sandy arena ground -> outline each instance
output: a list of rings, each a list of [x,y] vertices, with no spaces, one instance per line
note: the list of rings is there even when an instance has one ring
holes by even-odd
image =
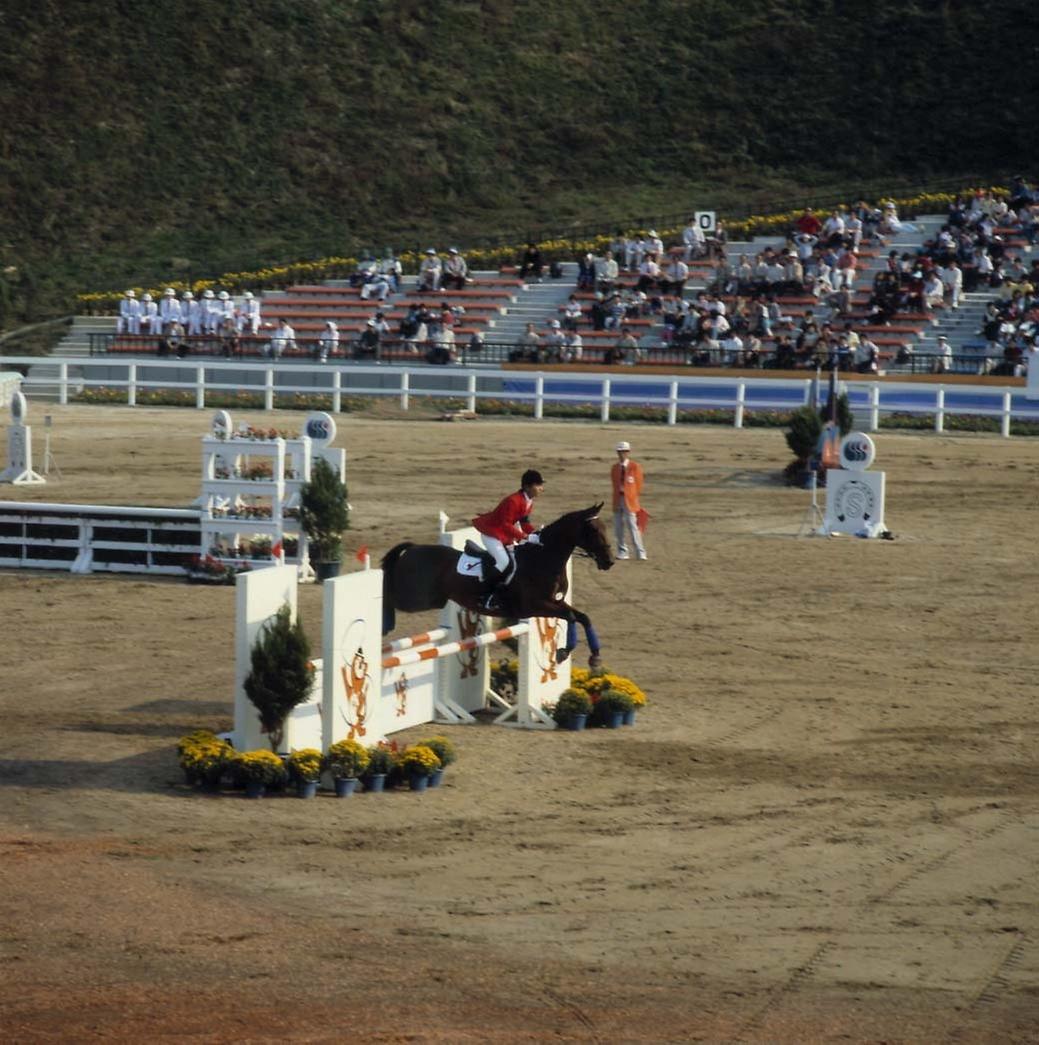
[[[343,418],[337,444],[347,448],[353,517],[349,551],[367,543],[376,557],[399,539],[433,540],[440,508],[458,525],[514,487],[521,468],[536,464],[549,480],[536,516],[543,521],[606,496],[615,440],[629,438],[648,475],[649,562],[620,562],[607,574],[576,563],[577,601],[593,614],[610,669],[638,680],[652,701],[633,730],[544,734],[483,725],[449,730],[461,757],[438,792],[260,800],[196,794],[182,786],[173,744],[190,729],[231,725],[233,589],[191,587],[179,580],[1,571],[3,751],[0,760],[0,1009],[6,1040],[790,1042],[1033,1042],[1039,1039],[1039,714],[1035,683],[1037,440],[879,434],[877,467],[887,470],[890,541],[795,539],[808,496],[775,480],[788,455],[781,431],[373,417]],[[54,407],[54,452],[64,478],[41,488],[3,488],[6,499],[185,506],[196,496],[207,411]],[[320,591],[305,589],[301,609],[317,643]],[[274,422],[297,431],[301,415],[284,414]]]

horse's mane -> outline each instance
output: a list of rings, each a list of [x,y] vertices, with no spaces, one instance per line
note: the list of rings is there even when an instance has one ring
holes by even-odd
[[[564,514],[542,528],[542,538],[550,538],[569,530],[575,533],[579,530],[580,523],[597,515],[601,509],[601,505],[592,505],[587,508],[575,510]]]

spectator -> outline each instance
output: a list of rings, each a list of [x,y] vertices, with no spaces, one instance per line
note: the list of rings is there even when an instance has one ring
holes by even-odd
[[[215,335],[219,329],[219,325],[223,315],[222,303],[216,297],[212,289],[207,288],[203,293],[202,308],[202,321],[204,335]]]
[[[596,289],[601,293],[608,292],[614,288],[619,277],[619,266],[612,251],[607,251],[604,257],[596,260]]]
[[[644,353],[640,350],[638,341],[630,327],[624,325],[621,330],[621,336],[608,351],[606,362],[616,364],[632,366],[639,361]]]
[[[164,291],[162,298],[159,304],[159,316],[163,332],[168,333],[174,323],[181,324],[183,319],[181,303],[176,297],[173,287],[167,287]]]
[[[564,362],[580,362],[583,352],[583,342],[579,333],[575,330],[566,333],[562,350],[562,358]]]
[[[456,341],[453,330],[449,327],[441,327],[436,334],[430,338],[430,348],[426,356],[426,361],[432,364],[444,365],[457,362]]]
[[[549,362],[561,362],[563,358],[563,350],[566,340],[559,321],[553,319],[549,325],[549,331],[544,340],[544,347],[545,359]]]
[[[571,294],[564,308],[563,328],[569,331],[576,331],[583,314],[583,309],[580,301],[577,299],[576,294]]]
[[[184,326],[177,320],[173,320],[166,331],[164,337],[160,340],[157,350],[157,356],[161,358],[174,354],[181,356],[181,347],[184,343]]]
[[[706,238],[706,244],[708,257],[712,257],[720,260],[724,260],[727,240],[727,233],[722,222],[718,220],[712,234]]]
[[[933,271],[925,278],[922,290],[922,298],[925,312],[937,308],[944,308],[946,288],[937,271]]]
[[[141,302],[140,331],[145,334],[152,335],[158,335],[163,331],[159,315],[158,306],[154,301],[152,295],[146,292],[142,296]]]
[[[220,350],[222,355],[227,358],[241,357],[241,339],[236,324],[234,315],[223,318],[219,332],[221,341]]]
[[[237,329],[240,334],[246,330],[254,337],[258,332],[261,324],[261,312],[260,301],[249,291],[245,291],[242,296],[242,301],[237,314]]]
[[[636,285],[636,289],[643,292],[650,290],[655,290],[659,288],[660,268],[655,255],[647,252],[639,266],[639,277]]]
[[[952,351],[951,346],[948,340],[945,336],[939,336],[937,340],[936,356],[934,361],[933,368],[933,373],[946,373],[951,370],[952,362]]]
[[[524,332],[520,337],[517,346],[509,355],[509,360],[515,362],[524,362],[539,363],[544,361],[544,353],[541,339],[533,322],[528,322]]]
[[[286,351],[291,351],[295,349],[296,345],[295,331],[289,324],[285,318],[280,318],[268,346],[268,351],[271,356],[277,359],[282,357]]]
[[[594,256],[589,252],[578,259],[578,270],[576,284],[578,290],[583,290],[587,291],[594,290],[596,278]]]
[[[821,237],[829,247],[837,247],[844,244],[845,222],[839,211],[835,209],[822,225]]]
[[[185,322],[188,337],[197,337],[202,333],[203,319],[203,309],[202,302],[194,297],[192,291],[188,290],[182,294],[182,303],[183,322]]]
[[[806,207],[795,223],[798,233],[801,235],[811,238],[813,242],[818,237],[822,227],[821,223],[811,207]]]
[[[334,320],[329,319],[325,323],[324,328],[319,336],[316,354],[317,360],[322,363],[327,361],[329,356],[338,353],[340,335],[337,324]]]
[[[949,306],[952,310],[958,310],[963,290],[963,273],[955,258],[951,258],[946,266],[939,273],[943,284],[944,294],[947,299]]]
[[[695,218],[691,217],[683,231],[682,235],[684,258],[686,262],[703,257],[706,253],[706,246],[705,237]]]
[[[386,248],[385,254],[379,265],[379,274],[387,278],[390,283],[393,292],[399,292],[401,284],[402,272],[402,267],[401,263],[395,256],[392,248]]]
[[[448,254],[448,258],[443,270],[442,283],[444,289],[450,289],[463,290],[468,281],[468,269],[466,261],[456,248],[450,247]]]
[[[136,335],[140,334],[141,304],[137,299],[134,289],[128,289],[120,303],[120,307],[116,330],[117,335],[122,334],[129,334]]]
[[[354,351],[354,356],[359,359],[368,358],[375,359],[378,355],[382,337],[384,332],[380,330],[377,320],[373,318],[368,320],[362,329],[357,340]]]
[[[525,280],[527,276],[533,276],[538,283],[542,282],[543,263],[540,249],[531,241],[527,246],[523,256],[520,272],[520,278]]]
[[[360,288],[360,298],[367,301],[373,298],[378,301],[384,302],[393,288],[392,277],[378,270]]]
[[[362,287],[368,283],[375,277],[379,270],[379,266],[374,257],[370,254],[366,254],[359,262],[355,272],[349,277],[350,287]]]
[[[441,284],[442,270],[441,260],[434,248],[427,248],[425,256],[419,267],[417,292],[439,292]]]
[[[689,274],[688,265],[683,261],[680,253],[673,253],[660,278],[660,288],[663,293],[670,293],[679,297],[683,296],[685,284]]]

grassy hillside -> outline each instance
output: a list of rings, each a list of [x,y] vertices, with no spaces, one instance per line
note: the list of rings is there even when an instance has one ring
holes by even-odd
[[[534,3],[521,0],[297,0],[82,3],[6,0],[0,14],[0,269],[15,268],[0,285],[1,323],[51,311],[71,291],[348,251],[364,244],[408,246],[567,224],[749,199],[790,198],[801,185],[890,183],[970,170],[996,174],[1031,160],[1039,70],[1033,4],[1019,0],[984,6],[880,0],[869,5],[733,0]]]

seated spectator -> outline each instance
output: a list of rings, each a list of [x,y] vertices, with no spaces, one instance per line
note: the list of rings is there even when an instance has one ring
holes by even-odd
[[[286,319],[282,318],[278,322],[277,326],[267,346],[266,353],[276,359],[282,357],[286,351],[294,350],[296,344],[295,331],[288,323]]]
[[[520,278],[525,279],[529,276],[533,276],[538,283],[542,281],[543,263],[540,250],[533,242],[527,244],[523,257],[520,270]]]
[[[712,233],[706,237],[705,241],[707,250],[707,256],[722,261],[725,257],[727,238],[727,233],[722,222],[720,220],[716,222],[716,226]]]
[[[379,263],[379,274],[389,280],[393,292],[399,292],[403,272],[401,263],[395,256],[392,248],[386,248],[383,259]]]
[[[614,288],[619,277],[619,267],[612,251],[607,251],[604,257],[597,259],[595,264],[596,288],[600,293],[608,292]]]
[[[520,337],[517,345],[509,354],[509,362],[524,362],[539,363],[544,361],[544,353],[541,339],[533,322],[528,322],[525,331]]]
[[[139,320],[141,334],[158,335],[162,330],[158,307],[151,294],[146,292],[141,296],[141,312]]]
[[[432,336],[430,340],[430,348],[426,356],[427,363],[445,365],[450,363],[457,362],[456,341],[452,328],[441,328],[436,335]]]
[[[575,294],[571,294],[564,308],[563,328],[569,331],[576,331],[583,315],[582,303],[578,300]]]
[[[405,337],[403,347],[405,352],[411,355],[421,355],[429,341],[429,337],[428,326],[424,319],[420,319],[415,328],[413,333],[409,336]]]
[[[549,331],[544,340],[544,355],[547,362],[558,363],[563,361],[563,348],[566,342],[566,338],[561,328],[559,320],[552,320],[549,325]]]
[[[400,321],[398,331],[402,338],[407,339],[415,334],[421,321],[421,315],[423,311],[418,304],[412,303],[405,314]]]
[[[590,291],[595,289],[596,276],[594,256],[590,253],[586,253],[578,259],[578,270],[576,284],[578,290]]]
[[[933,373],[946,373],[951,370],[952,362],[952,351],[951,346],[948,340],[945,336],[939,336],[937,340],[936,354],[933,363]]]
[[[936,271],[932,271],[923,282],[922,293],[922,300],[925,311],[945,307],[945,286],[941,279]]]
[[[316,357],[319,362],[326,362],[330,354],[334,354],[338,351],[340,336],[337,324],[334,320],[327,320],[319,336],[316,351]]]
[[[445,289],[463,290],[468,281],[468,269],[466,261],[456,248],[450,247],[448,254],[448,258],[443,268],[442,285]]]
[[[742,340],[734,329],[730,329],[720,340],[721,358],[722,364],[731,367],[741,365],[744,344]]]
[[[390,276],[380,271],[373,274],[361,287],[360,298],[365,300],[373,299],[384,302],[393,288],[392,280]]]
[[[608,365],[633,365],[640,356],[638,341],[629,326],[622,326],[621,335],[618,339],[607,351],[603,361]]]
[[[639,267],[639,277],[636,285],[636,289],[643,292],[659,289],[660,268],[654,254],[646,254]]]
[[[237,313],[236,320],[237,329],[240,334],[247,330],[251,336],[256,336],[259,332],[261,321],[261,308],[260,301],[249,291],[245,291],[242,296],[242,301]]]
[[[349,278],[350,287],[359,287],[363,286],[372,280],[378,274],[378,264],[373,256],[367,254],[359,262],[355,271]]]
[[[219,333],[221,344],[221,354],[225,357],[229,358],[241,356],[241,337],[237,328],[236,317],[229,315],[222,321]]]
[[[583,342],[579,333],[575,330],[566,333],[562,350],[562,358],[564,362],[577,362],[581,360],[583,352]]]
[[[141,304],[136,297],[136,292],[132,289],[128,289],[120,303],[119,314],[116,329],[117,335],[123,334],[140,335]]]
[[[419,267],[417,290],[421,292],[439,292],[441,287],[442,271],[441,260],[434,248],[428,248]]]
[[[686,262],[705,256],[707,251],[704,233],[696,221],[695,217],[691,217],[682,233],[683,255]]]
[[[756,368],[762,365],[763,346],[761,339],[751,333],[744,341],[744,346],[742,354],[742,365],[747,368]]]
[[[183,324],[183,317],[181,303],[176,297],[175,290],[168,286],[164,292],[159,307],[159,316],[162,332],[168,332],[173,323]]]
[[[806,207],[801,215],[796,219],[795,224],[798,234],[809,237],[814,241],[819,235],[822,229],[822,224],[811,207]]]
[[[186,354],[187,344],[184,339],[184,326],[178,321],[173,321],[158,345],[157,352],[157,357],[164,358],[174,354],[181,358]]]
[[[860,373],[866,373],[877,374],[879,366],[879,351],[877,347],[868,336],[864,336],[859,339],[858,345],[854,351],[853,361],[856,370]]]
[[[382,335],[375,319],[368,319],[361,331],[354,347],[354,357],[358,359],[369,358],[373,359],[378,356]]]
[[[589,310],[589,314],[593,330],[600,331],[606,329],[606,322],[609,315],[609,310],[607,304],[607,299],[602,292],[597,292],[595,298]],[[617,298],[616,292],[610,291],[610,299]]]
[[[679,254],[672,254],[659,279],[659,285],[662,292],[682,297],[684,289],[689,273],[688,265],[684,262]]]

